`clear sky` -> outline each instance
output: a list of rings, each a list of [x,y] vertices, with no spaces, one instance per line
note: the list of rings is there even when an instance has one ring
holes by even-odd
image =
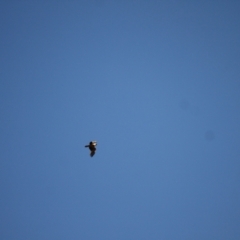
[[[240,2],[232,0],[221,1],[133,0],[120,0],[18,1],[0,1],[0,190],[0,239],[5,240],[82,239],[91,240],[194,240],[239,240],[240,232],[240,34]],[[98,147],[95,156],[91,159],[88,149],[83,147],[92,140],[98,140]]]

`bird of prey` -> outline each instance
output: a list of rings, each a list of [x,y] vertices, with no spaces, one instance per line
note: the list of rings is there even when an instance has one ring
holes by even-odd
[[[97,144],[97,141],[92,141],[88,144],[90,145],[85,145],[85,147],[88,147],[90,151],[90,156],[93,157],[95,153]]]

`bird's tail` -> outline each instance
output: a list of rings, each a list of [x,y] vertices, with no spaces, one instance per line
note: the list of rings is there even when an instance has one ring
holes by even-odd
[[[89,145],[85,145],[85,147],[89,147]]]

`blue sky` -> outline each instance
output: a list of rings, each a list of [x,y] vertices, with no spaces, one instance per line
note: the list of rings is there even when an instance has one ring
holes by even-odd
[[[0,201],[0,237],[5,240],[14,239],[87,239],[91,240],[124,239],[149,239],[154,240],[199,239],[238,240],[240,235],[240,149],[240,111],[240,3],[236,1],[103,1],[97,0],[73,1],[1,1],[0,6],[0,105],[0,165],[1,196]],[[98,140],[97,154],[91,159],[88,150],[83,147],[91,140]]]

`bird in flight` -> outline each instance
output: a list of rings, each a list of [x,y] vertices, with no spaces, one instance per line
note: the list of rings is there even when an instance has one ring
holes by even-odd
[[[97,144],[97,141],[92,141],[88,144],[90,145],[85,145],[85,147],[88,147],[90,151],[90,156],[93,157],[95,153]]]

